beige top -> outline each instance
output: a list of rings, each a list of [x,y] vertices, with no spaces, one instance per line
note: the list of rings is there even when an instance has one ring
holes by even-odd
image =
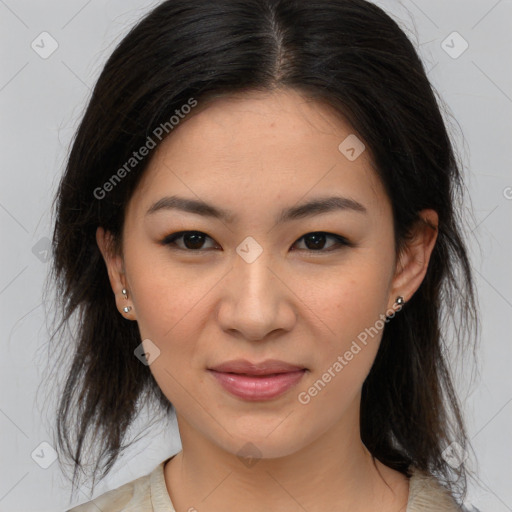
[[[91,501],[75,507],[65,512],[176,512],[167,490],[164,475],[164,466],[168,459],[159,464],[150,474],[143,476],[105,493]],[[461,509],[451,495],[436,479],[421,472],[414,468],[409,483],[409,495],[406,512],[459,512]]]

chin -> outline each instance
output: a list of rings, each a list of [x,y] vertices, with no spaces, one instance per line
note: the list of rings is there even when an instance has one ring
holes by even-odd
[[[293,454],[301,450],[306,445],[303,435],[296,437],[290,436],[290,430],[283,430],[277,434],[278,429],[269,435],[266,430],[259,429],[259,434],[253,433],[237,432],[229,431],[233,436],[226,435],[221,439],[216,439],[216,444],[223,450],[245,460],[260,459],[275,459],[285,457]],[[297,427],[293,427],[293,432],[301,432]]]

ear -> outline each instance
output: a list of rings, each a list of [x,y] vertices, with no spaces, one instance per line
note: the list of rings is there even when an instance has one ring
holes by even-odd
[[[405,242],[405,246],[400,253],[397,263],[392,283],[388,306],[391,308],[395,302],[398,296],[402,296],[407,303],[420,286],[426,274],[431,255],[437,239],[438,229],[438,216],[437,212],[431,209],[426,209],[419,213],[420,219],[415,223],[408,236]]]
[[[96,231],[96,241],[106,265],[112,290],[115,296],[116,304],[117,308],[124,318],[135,320],[134,306],[131,300],[127,300],[123,295],[122,290],[127,288],[126,277],[124,269],[124,263],[121,255],[116,253],[114,249],[113,236],[109,231],[105,231],[102,227],[98,227]],[[131,308],[128,313],[124,311],[125,306]]]

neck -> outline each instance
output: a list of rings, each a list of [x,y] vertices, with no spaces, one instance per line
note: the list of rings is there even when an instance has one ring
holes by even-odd
[[[408,479],[374,459],[361,441],[358,421],[342,421],[309,444],[289,455],[275,458],[245,459],[213,443],[202,435],[178,415],[178,422],[182,443],[182,450],[166,464],[164,471],[167,488],[177,512],[193,510],[208,512],[221,510],[228,512],[242,509],[246,512],[269,511],[311,512],[330,510],[357,512],[377,509],[382,510],[405,511],[408,493]]]

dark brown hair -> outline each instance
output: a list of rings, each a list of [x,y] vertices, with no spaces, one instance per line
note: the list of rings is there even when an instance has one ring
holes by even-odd
[[[103,479],[126,446],[126,431],[147,401],[152,401],[166,418],[173,409],[147,368],[133,354],[141,341],[137,324],[124,319],[117,310],[104,262],[94,238],[98,225],[112,232],[118,251],[122,248],[121,236],[126,205],[149,162],[149,156],[99,198],[96,191],[114,175],[157,128],[193,97],[200,106],[219,96],[248,91],[266,91],[281,87],[294,89],[331,106],[349,122],[371,152],[374,165],[392,203],[397,253],[422,209],[433,208],[439,215],[438,237],[424,282],[399,314],[386,325],[375,362],[363,385],[360,422],[362,440],[375,458],[406,475],[411,464],[442,479],[462,496],[466,488],[466,465],[449,465],[442,451],[453,441],[466,451],[468,444],[463,420],[450,375],[446,349],[459,348],[458,354],[475,347],[478,327],[475,290],[460,216],[465,187],[435,92],[414,47],[397,23],[380,8],[364,0],[175,0],[162,2],[127,34],[105,64],[75,136],[55,200],[52,281],[59,291],[59,321],[51,339],[70,363],[57,412],[57,446],[73,463],[73,486],[85,464],[85,447],[93,449],[93,476],[101,469]],[[65,327],[73,325],[75,330],[64,335]]]

